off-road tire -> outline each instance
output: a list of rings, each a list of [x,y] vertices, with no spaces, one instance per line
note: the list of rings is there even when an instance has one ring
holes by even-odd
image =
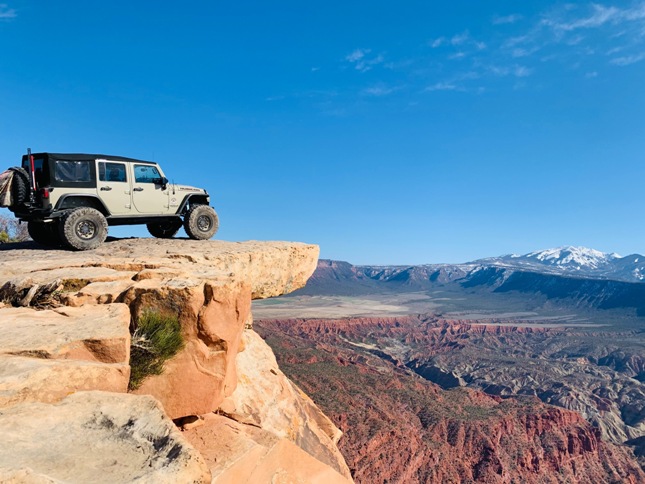
[[[61,240],[58,227],[58,223],[56,221],[46,222],[29,221],[27,226],[28,232],[32,240],[42,245],[49,246],[51,247],[61,245]]]
[[[60,236],[64,244],[73,249],[80,250],[90,250],[98,247],[106,240],[108,229],[108,225],[106,220],[102,213],[93,208],[87,207],[80,207],[68,212],[62,217],[59,229]]]
[[[29,192],[30,182],[29,175],[26,170],[20,167],[14,167],[9,169],[13,172],[11,191],[12,190],[13,205],[19,205],[27,201]]]
[[[151,235],[157,238],[170,238],[174,237],[182,226],[182,221],[179,219],[165,222],[155,223],[151,223],[147,224],[147,229]]]
[[[218,217],[214,209],[207,205],[193,205],[186,214],[184,220],[184,227],[187,234],[191,239],[202,240],[207,240],[214,236],[218,229],[219,225]]]

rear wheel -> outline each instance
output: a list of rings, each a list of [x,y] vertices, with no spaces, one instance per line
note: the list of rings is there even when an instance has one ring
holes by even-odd
[[[70,211],[62,218],[59,231],[62,241],[71,248],[78,250],[85,250],[94,249],[100,246],[106,240],[108,228],[107,222],[103,214],[94,208],[86,207],[81,207]]]
[[[198,240],[207,240],[214,236],[218,229],[219,225],[218,217],[214,209],[207,205],[195,205],[189,209],[184,219],[184,227],[186,232],[190,238]]]
[[[37,243],[47,246],[55,246],[60,245],[61,241],[57,222],[54,221],[50,222],[45,222],[29,221],[27,227],[30,237]]]
[[[147,224],[147,229],[151,235],[157,238],[170,238],[174,237],[182,226],[182,221],[179,219],[165,222],[155,223],[151,223]]]

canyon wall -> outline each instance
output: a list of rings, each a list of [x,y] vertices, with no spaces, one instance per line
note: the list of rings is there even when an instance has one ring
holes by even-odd
[[[551,361],[547,358],[524,359],[524,353],[537,352],[538,341],[545,341],[543,351],[549,348],[549,338],[558,336],[554,343],[562,351],[561,339],[579,345],[587,341],[554,329],[503,326],[492,324],[472,325],[464,322],[444,320],[431,315],[389,318],[299,319],[256,321],[256,328],[274,350],[283,371],[307,392],[345,433],[339,445],[357,483],[381,482],[421,483],[430,482],[530,482],[534,483],[645,482],[645,475],[633,453],[628,447],[603,439],[602,428],[592,426],[577,412],[545,404],[534,395],[498,396],[463,387],[472,372],[488,370],[497,380],[506,375],[520,385],[541,381],[541,374],[548,374],[555,384],[562,378],[557,370],[581,357]],[[594,395],[584,379],[576,379],[571,371],[564,381],[573,388],[580,384],[578,394]],[[433,358],[449,358],[446,364],[432,365]],[[542,338],[527,344],[527,338],[538,338]]]

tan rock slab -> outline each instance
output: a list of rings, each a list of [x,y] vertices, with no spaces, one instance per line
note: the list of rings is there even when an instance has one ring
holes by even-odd
[[[130,368],[126,363],[116,363],[110,364],[76,360],[55,360],[1,355],[0,360],[0,408],[28,402],[56,403],[74,392],[88,390],[98,390],[114,392],[127,392]]]
[[[222,416],[212,414],[206,417],[204,425],[185,431],[184,436],[201,452],[211,469],[214,484],[247,484],[266,483],[291,484],[345,484],[353,482],[324,463],[319,461],[287,439],[279,438],[274,434],[252,426],[244,425]]]
[[[349,479],[351,475],[342,455],[335,446],[342,433],[306,395],[285,376],[279,368],[272,350],[254,330],[246,330],[243,335],[244,349],[236,357],[238,382],[235,392],[223,402],[220,410],[235,420],[260,427],[264,430],[294,443],[317,459],[327,464]]]
[[[39,403],[23,404],[0,411],[0,482],[12,480],[19,482],[20,475],[27,476],[27,482],[109,483],[124,482],[153,483],[175,483],[179,482],[206,483],[211,481],[209,469],[201,455],[187,442],[169,419],[164,415],[162,407],[151,397],[101,392],[79,392],[54,405]]]
[[[0,308],[0,354],[7,354],[58,359],[73,359],[111,363],[129,363],[130,335],[129,331],[130,315],[128,307],[122,304],[95,306],[85,306],[77,308],[65,307],[50,310],[38,311],[27,308]]]
[[[127,279],[103,282],[93,282],[74,293],[68,293],[63,296],[65,305],[72,306],[79,306],[85,304],[107,304],[119,302],[121,298],[129,289],[135,285],[134,281]]]

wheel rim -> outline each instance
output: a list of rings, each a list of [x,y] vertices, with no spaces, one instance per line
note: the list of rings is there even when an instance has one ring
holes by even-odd
[[[93,239],[97,231],[97,227],[93,222],[86,220],[79,222],[76,226],[76,235],[80,238],[84,240],[88,240]]]
[[[206,215],[202,215],[197,218],[197,227],[200,231],[205,232],[209,231],[210,230],[212,226],[212,222],[210,218]]]

